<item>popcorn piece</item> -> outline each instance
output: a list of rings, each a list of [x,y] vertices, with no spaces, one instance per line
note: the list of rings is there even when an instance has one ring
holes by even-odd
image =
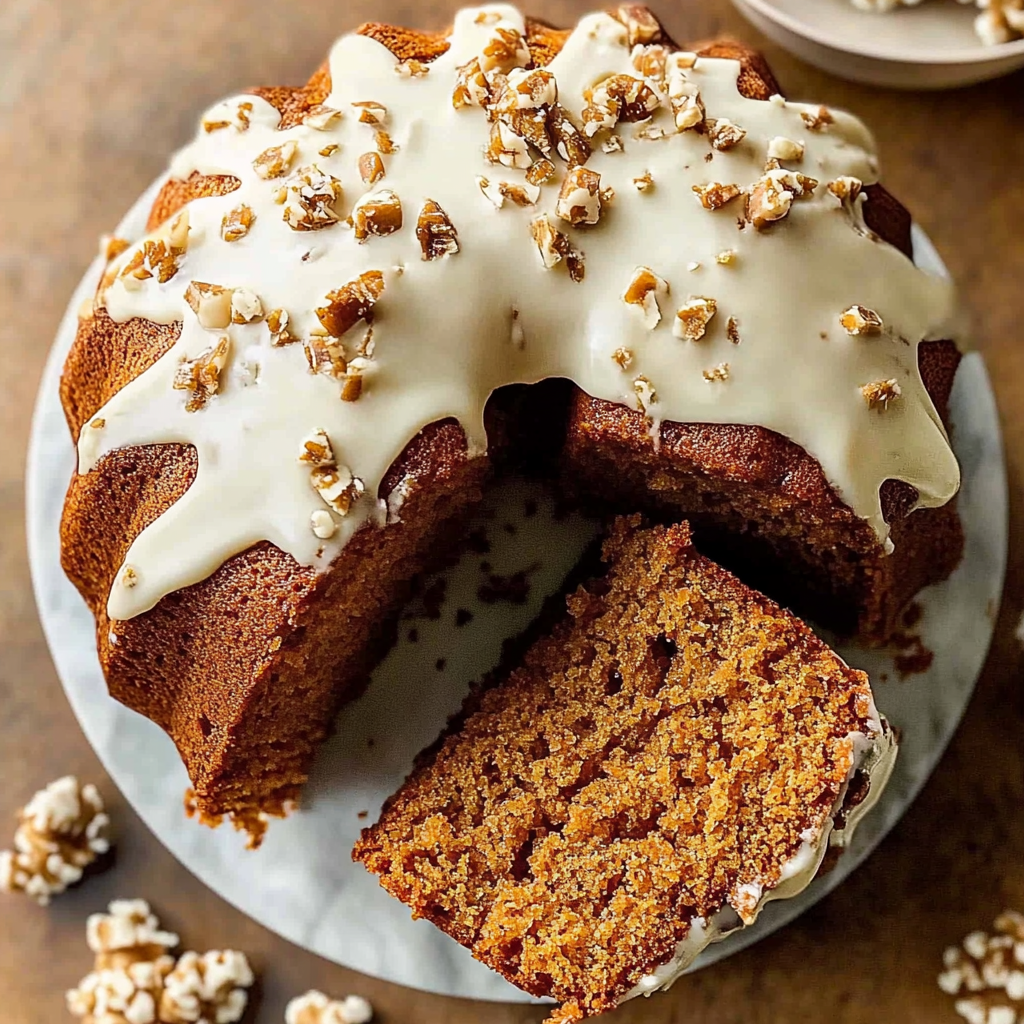
[[[231,319],[234,324],[245,324],[254,322],[263,318],[263,311],[262,304],[258,296],[249,289],[239,288],[233,290],[231,298]]]
[[[186,404],[186,411],[194,412],[204,408],[208,401],[217,394],[220,388],[220,375],[227,363],[230,353],[230,339],[226,336],[222,336],[215,345],[204,350],[194,359],[190,360],[184,357],[180,361],[172,385],[175,389],[188,391],[190,396]]]
[[[552,269],[564,260],[571,279],[575,282],[583,281],[585,271],[583,254],[572,245],[567,236],[553,227],[547,213],[534,218],[530,225],[531,234],[537,246],[544,266],[548,269]]]
[[[774,159],[795,162],[801,161],[805,153],[805,144],[782,136],[777,136],[769,141],[767,152],[768,159]]]
[[[651,115],[658,106],[660,101],[658,96],[644,80],[624,74],[614,74],[584,92],[586,104],[582,112],[583,130],[586,136],[592,137],[602,129],[612,129],[619,121],[630,122],[642,121]]]
[[[131,964],[155,961],[178,945],[179,939],[176,934],[161,929],[159,921],[145,900],[113,900],[108,907],[108,913],[93,914],[86,920],[86,944],[96,956],[96,970],[122,969]]]
[[[209,951],[202,955],[192,952],[185,952],[171,971],[164,978],[158,1013],[161,1024],[232,1024],[242,1019],[247,1003],[247,989],[256,981],[244,953],[229,950],[224,951]]]
[[[83,1024],[156,1024],[158,1002],[162,994],[164,980],[173,968],[174,962],[172,956],[162,955],[153,960],[131,963],[122,968],[97,970],[90,973],[77,986],[66,993],[66,1005],[71,1014],[85,1019]]]
[[[422,207],[417,221],[416,234],[421,247],[423,261],[429,261],[457,254],[460,249],[456,230],[448,216],[438,203],[429,198]]]
[[[499,163],[507,167],[524,169],[530,167],[532,160],[526,140],[515,133],[505,121],[500,120],[492,123],[489,144],[486,150],[487,159],[493,163]]]
[[[283,212],[283,219],[293,230],[300,231],[318,230],[330,227],[337,223],[340,217],[335,207],[343,195],[342,185],[339,179],[323,171],[314,164],[297,170],[288,180],[286,186],[291,195],[291,200]]]
[[[413,78],[426,76],[429,72],[430,68],[429,64],[413,59],[410,59],[398,62],[395,66],[395,71],[400,77]]]
[[[303,118],[303,125],[318,131],[326,131],[338,120],[343,116],[341,110],[322,104],[318,104],[311,107],[305,114]]]
[[[366,185],[373,185],[380,181],[385,175],[385,168],[379,153],[370,151],[359,156],[358,167],[361,179]]]
[[[298,459],[300,463],[318,467],[336,466],[336,459],[328,434],[321,428],[315,428],[302,442]]]
[[[735,184],[724,184],[715,182],[704,185],[696,185],[691,187],[705,209],[713,211],[719,209],[738,197],[742,194],[741,188]]]
[[[603,206],[600,174],[581,166],[570,168],[562,184],[556,206],[556,212],[560,218],[575,226],[596,224],[600,218]]]
[[[316,309],[317,316],[329,335],[339,339],[360,320],[370,323],[373,307],[383,293],[385,285],[383,275],[380,271],[372,270],[364,273],[341,288],[331,292],[326,297],[327,305]]]
[[[351,215],[356,239],[360,242],[364,242],[371,236],[386,236],[400,229],[403,224],[403,215],[400,199],[392,189],[381,189],[363,196],[354,206]]]
[[[276,309],[267,314],[266,321],[270,332],[272,345],[278,347],[292,343],[299,339],[290,331],[290,316],[284,309]]]
[[[252,165],[258,176],[266,180],[283,177],[289,172],[298,152],[298,144],[293,140],[289,140],[280,145],[268,148],[255,158]]]
[[[37,793],[19,813],[12,851],[0,851],[0,891],[9,892],[22,891],[41,905],[47,905],[51,899],[82,879],[85,869],[111,848],[108,836],[109,820],[99,793],[92,784],[81,786],[75,776],[68,776],[53,782]]]
[[[483,194],[493,203],[495,207],[500,209],[507,199],[519,207],[525,207],[536,204],[540,194],[540,188],[530,183],[522,185],[501,181],[492,181],[483,176],[477,176],[477,182]]]
[[[542,158],[532,164],[527,171],[525,176],[528,183],[532,186],[539,186],[544,184],[551,180],[555,175],[556,169],[554,164],[550,159]]]
[[[534,109],[555,104],[558,98],[557,83],[554,74],[543,68],[528,70],[517,68],[509,72],[507,79],[507,89],[517,109]]]
[[[193,280],[188,286],[184,294],[185,301],[196,315],[201,326],[206,329],[221,330],[228,327],[232,318],[232,290],[218,285]]]
[[[660,37],[662,30],[660,24],[650,11],[644,6],[636,4],[621,4],[611,14],[627,28],[629,45],[650,43]]]
[[[482,72],[498,71],[507,74],[515,68],[522,68],[531,62],[531,55],[527,44],[521,33],[514,28],[499,26],[485,44],[479,57],[479,65]]]
[[[285,1010],[285,1024],[368,1024],[373,1018],[373,1009],[369,1002],[362,997],[351,995],[339,1001],[330,1000],[324,993],[312,990],[290,1001]]]
[[[459,109],[468,106],[484,106],[489,102],[490,94],[490,88],[486,77],[481,69],[479,59],[474,57],[472,60],[457,68],[455,87],[453,91],[452,101],[454,108]]]
[[[347,515],[353,505],[364,493],[364,483],[353,475],[346,467],[336,465],[329,467],[316,467],[311,472],[311,484],[326,504],[341,516]]]
[[[703,370],[702,375],[704,380],[710,383],[727,381],[730,375],[730,369],[729,364],[723,362],[709,369]]]
[[[867,383],[861,387],[861,391],[870,409],[886,410],[890,402],[898,399],[903,391],[895,378]]]
[[[661,312],[657,297],[669,294],[669,284],[647,267],[637,267],[634,271],[629,283],[622,297],[626,304],[635,306],[641,311],[644,323],[649,331],[656,328],[661,319]]]
[[[376,127],[384,125],[387,119],[388,113],[387,108],[382,104],[372,101],[360,101],[350,104],[357,110],[358,122]]]
[[[334,536],[337,529],[337,525],[330,512],[323,509],[319,509],[312,512],[310,518],[311,529],[316,537],[323,540],[327,540]]]
[[[652,189],[654,185],[654,179],[649,171],[645,171],[643,175],[633,178],[634,187],[641,193],[646,192]]]
[[[240,204],[223,216],[221,226],[221,238],[227,242],[235,242],[248,234],[255,219],[255,214],[252,208],[246,204]]]
[[[828,191],[843,203],[852,202],[860,195],[863,185],[861,180],[852,176],[841,176],[827,184]]]
[[[856,304],[851,306],[841,314],[839,321],[844,330],[852,336],[876,335],[881,333],[883,329],[883,321],[876,311]]]
[[[695,342],[700,340],[705,336],[709,323],[715,315],[717,310],[717,303],[714,299],[703,297],[691,297],[686,303],[677,310],[675,321],[673,325],[673,334],[678,338]]]
[[[720,151],[724,151],[734,148],[746,137],[747,131],[726,118],[718,119],[707,118],[704,123],[707,134],[713,148]]]
[[[816,113],[811,113],[806,111],[802,111],[800,116],[806,128],[811,131],[824,131],[834,123],[834,118],[829,109],[822,104]]]

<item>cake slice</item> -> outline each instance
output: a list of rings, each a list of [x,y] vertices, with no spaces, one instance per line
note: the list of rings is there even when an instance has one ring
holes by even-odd
[[[849,667],[797,619],[695,551],[687,524],[646,529],[634,517],[617,519],[602,552],[609,571],[573,592],[565,617],[512,667],[476,692],[359,841],[353,853],[387,889],[521,989],[562,1003],[553,1020],[567,1022],[608,1011],[626,999],[668,986],[707,944],[754,921],[766,901],[799,893],[813,878],[830,846],[841,847],[885,784],[897,753],[893,734],[875,708],[866,675]]]

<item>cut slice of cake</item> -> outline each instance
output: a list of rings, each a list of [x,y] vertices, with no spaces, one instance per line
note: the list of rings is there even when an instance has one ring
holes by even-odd
[[[765,902],[799,893],[814,877],[830,845],[841,848],[883,788],[896,757],[895,738],[875,707],[865,673],[851,669],[800,621],[695,551],[687,524],[643,529],[635,516],[617,520],[603,548],[609,571],[571,594],[566,616],[519,660],[474,694],[357,844],[354,854],[393,894],[471,950],[474,956],[528,992],[560,1001],[554,1020],[572,1021],[609,1010],[628,998],[668,986],[706,944],[754,921]]]

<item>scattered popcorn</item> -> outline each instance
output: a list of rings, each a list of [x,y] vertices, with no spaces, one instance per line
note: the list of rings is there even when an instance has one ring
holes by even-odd
[[[163,978],[163,989],[158,1006],[158,1020],[164,1024],[232,1024],[242,1019],[248,1000],[247,990],[256,980],[244,953],[229,951],[210,951],[201,955],[194,952],[184,952],[171,972]]]
[[[717,303],[714,299],[703,297],[691,297],[686,303],[677,310],[673,330],[674,336],[683,340],[698,341],[705,336],[709,323],[715,315],[717,310]]]
[[[888,408],[889,403],[899,398],[902,394],[902,390],[898,382],[894,379],[880,380],[863,385],[861,389],[863,395],[870,408],[884,410]]]
[[[186,411],[195,412],[204,408],[209,400],[217,394],[220,388],[220,375],[227,363],[230,353],[230,339],[223,335],[214,345],[206,349],[193,359],[181,358],[172,385],[175,389],[188,391],[190,396],[186,404]]]
[[[427,199],[419,214],[416,230],[416,235],[421,247],[423,261],[429,261],[456,254],[460,251],[456,229],[441,206],[432,199]]]
[[[110,849],[109,820],[99,793],[92,784],[82,786],[74,776],[67,776],[51,783],[37,793],[18,813],[18,824],[13,843],[14,850],[0,852],[0,892],[23,892],[41,905],[47,905],[51,899],[82,879],[85,869]]]
[[[853,336],[876,335],[881,333],[883,329],[883,320],[876,311],[856,304],[851,306],[842,313],[839,319],[840,324],[849,335]]]
[[[943,954],[943,969],[936,981],[941,990],[951,996],[960,996],[953,1005],[956,1012],[971,1024],[1017,1024],[1024,1005],[1024,915],[1008,909],[996,918],[992,935],[982,931],[974,931],[967,935],[960,946],[948,947]]]
[[[339,1001],[332,1000],[319,991],[313,990],[290,1001],[286,1008],[285,1015],[285,1024],[367,1024],[373,1019],[373,1009],[369,1002],[362,997],[351,995]]]
[[[647,267],[636,268],[622,297],[625,303],[636,307],[641,311],[644,323],[648,330],[655,330],[662,316],[657,297],[669,294],[669,284]]]

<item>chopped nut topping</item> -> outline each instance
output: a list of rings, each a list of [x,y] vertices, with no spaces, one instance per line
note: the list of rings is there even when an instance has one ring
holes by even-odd
[[[670,69],[668,81],[668,95],[675,125],[679,131],[695,129],[705,121],[705,110],[698,87],[687,79],[685,72],[676,61]]]
[[[317,538],[325,540],[330,539],[336,533],[337,525],[330,512],[324,509],[319,509],[312,512],[310,518],[310,523],[312,531]]]
[[[767,151],[768,158],[772,159],[796,162],[803,160],[805,152],[805,144],[779,135],[770,140]]]
[[[526,42],[521,33],[517,29],[499,26],[484,46],[479,58],[479,66],[483,72],[498,71],[507,74],[514,68],[524,67],[531,62],[531,55]]]
[[[612,129],[619,121],[630,122],[641,121],[649,117],[659,104],[659,97],[644,80],[624,74],[614,74],[584,92],[586,104],[582,112],[583,130],[588,137],[592,137],[602,129]]]
[[[629,348],[621,347],[615,350],[612,354],[612,359],[619,367],[623,371],[627,370],[632,363],[633,359],[633,353]]]
[[[548,70],[541,68],[529,70],[517,68],[509,72],[507,79],[507,90],[518,109],[534,109],[556,103],[558,98],[557,84],[554,75]]]
[[[285,1011],[285,1024],[368,1024],[373,1018],[373,1009],[368,1001],[359,996],[351,995],[339,1001],[331,1000],[320,991],[312,990],[289,1002]],[[488,16],[486,12],[482,12],[478,19]]]
[[[380,153],[386,155],[393,155],[400,148],[392,139],[388,132],[383,130],[377,130],[375,133],[375,145]]]
[[[707,382],[724,382],[730,377],[730,367],[728,363],[723,362],[711,368],[702,371],[703,379]]]
[[[421,61],[413,59],[409,59],[400,62],[395,65],[395,72],[401,77],[424,77],[429,73],[430,65]]]
[[[497,24],[501,19],[501,14],[493,10],[481,10],[474,19],[474,23],[478,25],[490,25]]]
[[[601,147],[603,152],[610,154],[624,151],[624,144],[622,138],[616,134],[610,134],[603,141]]]
[[[104,429],[106,425],[106,419],[98,417],[89,422],[89,426],[94,429]]]
[[[51,899],[82,879],[85,870],[110,849],[108,836],[109,820],[99,793],[92,784],[81,786],[75,776],[68,776],[51,783],[37,793],[18,813],[18,826],[14,836],[13,851],[0,851],[0,892],[23,892],[41,905],[47,905]]]
[[[234,324],[247,324],[262,319],[264,314],[261,301],[257,295],[249,289],[239,288],[233,290],[231,297],[231,319]]]
[[[403,214],[400,200],[396,193],[390,189],[383,189],[363,195],[352,209],[352,219],[355,236],[359,242],[364,242],[371,236],[386,236],[400,229],[403,224]]]
[[[547,115],[547,127],[549,136],[557,154],[571,166],[585,165],[591,154],[591,145],[571,120],[560,104],[554,104],[549,109]]]
[[[660,85],[667,76],[669,49],[663,45],[643,45],[638,43],[634,45],[631,54],[631,61],[634,68],[646,79]]]
[[[421,246],[423,260],[428,261],[459,253],[459,246],[457,233],[448,216],[438,203],[428,198],[424,204],[419,215],[416,230],[416,234]]]
[[[861,180],[852,176],[841,176],[827,184],[829,192],[843,203],[853,201],[860,195],[863,185]]]
[[[898,399],[902,393],[902,389],[895,378],[868,383],[862,386],[861,391],[869,407],[873,409],[878,408],[884,411],[888,406],[889,402]]]
[[[519,185],[502,181],[491,181],[483,176],[478,176],[477,181],[483,194],[498,208],[502,207],[507,199],[518,206],[524,207],[536,204],[540,192],[540,188],[531,184]]]
[[[340,338],[359,321],[371,322],[373,307],[383,293],[385,285],[383,275],[380,271],[372,270],[363,273],[356,279],[347,283],[341,288],[331,292],[326,297],[328,305],[316,309],[319,320],[330,336]]]
[[[467,106],[483,106],[488,103],[490,95],[489,84],[477,58],[473,59],[457,68],[456,83],[453,93],[452,100],[453,105],[457,110]]]
[[[343,189],[339,179],[322,171],[314,164],[297,170],[286,182],[286,187],[293,199],[283,210],[283,219],[292,229],[298,231],[319,230],[333,226],[341,219],[335,207],[342,197]]]
[[[142,282],[155,276],[160,283],[166,283],[174,277],[178,270],[185,252],[184,247],[158,239],[146,240],[121,269],[120,277],[126,288],[132,289],[141,287]]]
[[[325,157],[330,157],[340,150],[340,145],[336,143],[330,143],[321,148],[318,152],[319,155]]]
[[[643,175],[633,178],[633,183],[636,189],[640,192],[646,192],[652,189],[654,185],[654,179],[649,171],[645,171]]]
[[[669,133],[660,125],[656,124],[651,120],[647,120],[638,125],[633,134],[634,139],[646,141],[657,141],[669,137]]]
[[[809,131],[823,131],[829,126],[834,123],[834,118],[830,111],[826,107],[822,105],[815,114],[804,111],[800,114],[802,120]]]
[[[222,217],[221,230],[221,238],[227,242],[234,242],[247,235],[255,219],[255,214],[252,208],[246,204],[239,204]]]
[[[668,283],[653,272],[650,268],[641,266],[636,268],[622,297],[626,304],[635,306],[641,311],[644,323],[648,330],[654,330],[661,319],[661,311],[658,302],[658,295],[666,295],[670,292]]]
[[[539,186],[545,184],[555,176],[556,170],[554,163],[550,160],[545,158],[541,158],[531,165],[527,171],[525,176],[528,183],[533,186]]]
[[[874,335],[881,334],[883,327],[883,322],[878,313],[873,310],[854,303],[841,314],[839,323],[850,336]]]
[[[704,208],[711,211],[719,209],[738,197],[742,194],[741,188],[735,184],[725,184],[713,182],[706,185],[692,187],[693,192],[697,195]]]
[[[292,343],[299,339],[290,331],[290,316],[284,309],[275,309],[267,314],[266,321],[270,332],[272,345],[278,347]]]
[[[736,262],[737,254],[735,250],[728,249],[720,252],[716,255],[715,260],[718,265],[731,266]]]
[[[100,245],[100,254],[104,261],[108,263],[127,250],[131,244],[128,240],[112,236],[101,236]]]
[[[336,121],[342,117],[342,111],[323,104],[313,105],[305,114],[302,121],[304,125],[315,130],[324,131],[329,129]]]
[[[703,297],[691,297],[686,303],[677,310],[673,330],[675,336],[682,339],[696,342],[704,337],[708,326],[717,311],[717,303],[714,299]]]
[[[773,223],[786,217],[790,211],[794,199],[800,199],[811,195],[817,186],[817,181],[804,175],[777,168],[768,171],[755,183],[747,198],[747,218],[757,230],[763,230]]]
[[[531,235],[536,243],[544,266],[548,269],[552,269],[564,260],[572,281],[579,282],[583,280],[585,271],[583,254],[572,245],[567,236],[553,226],[547,214],[541,214],[530,223]]]
[[[360,498],[364,491],[364,483],[353,475],[346,467],[335,466],[331,467],[316,467],[311,472],[311,484],[327,505],[343,517],[349,512],[353,504]]]
[[[185,301],[196,315],[201,326],[206,329],[221,330],[229,326],[232,316],[232,290],[217,285],[194,281],[188,285],[184,295]]]
[[[726,118],[718,119],[707,118],[704,123],[706,131],[712,146],[717,150],[724,151],[734,148],[746,137],[746,130]]]
[[[385,176],[385,168],[380,156],[377,152],[368,152],[359,156],[358,167],[361,179],[366,184],[371,185],[375,184]]]
[[[227,363],[230,352],[230,338],[223,336],[212,346],[204,350],[193,360],[181,357],[172,385],[175,389],[188,391],[190,396],[186,404],[186,410],[191,413],[203,409],[209,400],[218,393],[220,386],[220,375]]]
[[[569,170],[562,184],[556,206],[556,213],[564,220],[575,226],[596,224],[601,217],[603,197],[600,174],[578,165]]]
[[[298,461],[303,464],[307,464],[316,467],[333,466],[336,462],[334,451],[328,435],[322,428],[315,428],[301,443]]]
[[[255,979],[245,954],[231,950],[221,951],[209,951],[201,956],[195,952],[185,952],[170,973],[164,978],[157,1019],[164,1024],[188,1024],[205,1021],[227,1024],[241,1020],[247,1004],[247,988],[253,984]]]
[[[647,7],[637,4],[621,4],[611,14],[626,27],[628,35],[628,41],[630,45],[650,43],[661,36],[661,25]]]
[[[298,144],[293,140],[289,140],[280,145],[268,148],[253,160],[253,168],[259,177],[267,180],[285,176],[290,170],[292,164],[298,152]]]
[[[639,410],[651,418],[650,410],[658,401],[656,392],[651,382],[646,376],[641,375],[633,380],[633,389],[636,397]]]
[[[738,320],[734,315],[727,318],[726,330],[726,334],[729,341],[734,344],[739,344],[741,340],[739,333]]]
[[[351,104],[358,111],[358,122],[377,127],[384,125],[388,114],[387,108],[382,104],[372,101],[358,101]]]
[[[360,369],[352,364],[350,365],[349,371],[343,379],[340,396],[343,401],[352,402],[358,400],[362,393],[363,387],[363,377]]]
[[[254,109],[252,101],[242,101],[237,104],[235,115],[229,119],[202,119],[202,128],[208,133],[230,127],[234,127],[239,132],[247,131],[251,123],[251,115]],[[225,103],[217,106],[223,107]]]
[[[532,160],[527,143],[523,138],[516,134],[505,121],[496,121],[491,125],[490,136],[490,141],[485,154],[491,163],[500,163],[507,167],[524,169],[530,167]]]

